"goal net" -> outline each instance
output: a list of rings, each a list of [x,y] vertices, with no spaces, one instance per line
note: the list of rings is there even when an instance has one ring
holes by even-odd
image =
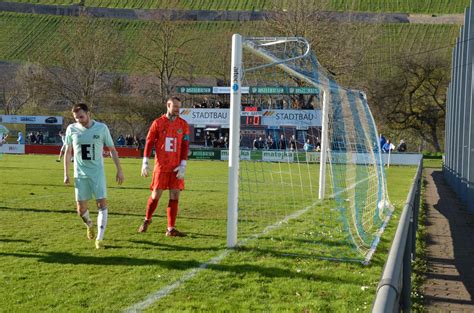
[[[344,260],[369,261],[393,209],[389,204],[384,171],[376,126],[363,92],[342,87],[334,80],[320,64],[304,38],[246,38],[234,34],[232,48],[231,98],[227,243],[229,247],[248,246],[264,250],[268,247],[273,253]]]

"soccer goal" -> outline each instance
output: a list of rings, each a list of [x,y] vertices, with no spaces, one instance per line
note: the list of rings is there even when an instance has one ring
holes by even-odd
[[[389,202],[384,171],[376,126],[363,92],[341,87],[319,63],[309,44],[304,38],[293,37],[244,37],[236,33],[232,39],[231,89],[227,239],[228,248],[243,245],[269,246],[275,252],[287,255],[312,256],[332,259],[369,261],[393,209]],[[257,128],[241,123],[242,116],[252,116],[264,124]],[[263,106],[266,110],[254,109],[258,106]],[[253,107],[250,113],[247,106]]]

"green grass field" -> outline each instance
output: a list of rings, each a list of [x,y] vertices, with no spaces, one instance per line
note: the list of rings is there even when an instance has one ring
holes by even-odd
[[[150,0],[146,1],[140,0],[86,0],[84,5],[94,7],[130,8],[157,9],[155,8],[168,9],[217,10],[248,10],[283,9],[288,7],[289,0],[258,0],[254,1],[242,0],[227,1],[221,0],[186,0],[182,1],[170,0]],[[331,0],[327,9],[336,10],[372,11],[379,12],[399,12],[422,13],[462,13],[465,7],[469,6],[470,0],[400,0],[396,1],[390,0]],[[81,3],[79,0],[11,0],[11,1],[42,4],[51,4],[68,5]]]
[[[136,230],[143,218],[148,192],[149,179],[139,177],[140,159],[122,159],[126,181],[120,188],[113,183],[114,169],[110,159],[106,160],[109,189],[109,222],[106,234],[107,250],[97,251],[85,237],[85,227],[75,214],[73,188],[62,185],[62,164],[54,162],[54,156],[20,156],[4,155],[0,161],[0,216],[5,225],[0,228],[0,299],[2,311],[63,311],[121,311],[144,299],[149,295],[172,284],[194,269],[223,253],[226,240],[227,163],[218,161],[190,161],[187,172],[186,189],[182,194],[177,226],[190,234],[184,238],[169,238],[164,236],[166,219],[164,213],[167,196],[161,201],[152,225],[146,234],[138,234]],[[337,242],[328,243],[307,241],[310,231],[319,231],[309,211],[280,228],[262,234],[262,223],[243,220],[242,227],[248,233],[261,234],[259,239],[249,239],[238,249],[180,285],[169,294],[149,306],[148,311],[304,311],[344,312],[369,311],[401,210],[416,168],[391,166],[387,173],[390,197],[396,209],[372,262],[367,267],[360,263],[325,261],[312,256],[323,245],[335,246]],[[301,235],[286,238],[285,232],[290,230]],[[318,209],[328,205],[323,203],[314,208]]]

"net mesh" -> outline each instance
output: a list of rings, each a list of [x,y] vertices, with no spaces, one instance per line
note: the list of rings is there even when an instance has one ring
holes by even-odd
[[[248,105],[263,108],[261,119],[276,119],[274,126],[258,126],[241,123],[241,156],[239,176],[239,238],[261,237],[256,245],[263,245],[267,239],[273,250],[281,254],[349,260],[370,260],[385,224],[390,216],[393,208],[389,204],[384,171],[376,126],[365,96],[362,92],[341,87],[320,64],[303,38],[244,38],[242,85],[250,88],[242,97],[243,111]],[[326,96],[328,112],[328,130],[326,196],[324,202],[318,199],[320,163],[321,115],[323,103],[323,92]]]

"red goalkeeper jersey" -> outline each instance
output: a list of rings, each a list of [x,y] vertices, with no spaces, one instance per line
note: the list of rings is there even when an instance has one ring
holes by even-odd
[[[154,170],[160,172],[172,172],[176,167],[180,165],[181,160],[187,160],[189,147],[189,125],[185,120],[179,117],[177,117],[173,122],[164,115],[159,118],[155,119],[150,128],[146,139],[146,143],[144,153],[144,157],[150,157],[152,148],[155,148],[155,166]]]

